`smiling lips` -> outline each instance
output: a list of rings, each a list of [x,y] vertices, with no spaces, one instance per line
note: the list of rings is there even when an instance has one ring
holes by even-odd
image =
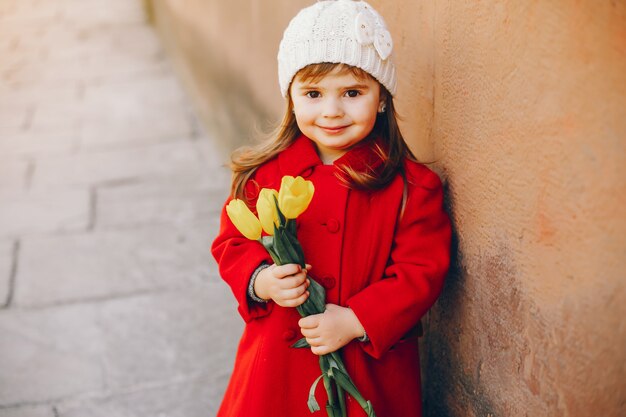
[[[321,126],[317,126],[321,129],[328,133],[333,134],[339,133],[346,129],[350,125],[342,125],[344,126],[329,127]]]

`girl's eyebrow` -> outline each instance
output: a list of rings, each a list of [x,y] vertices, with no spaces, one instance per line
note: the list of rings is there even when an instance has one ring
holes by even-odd
[[[344,86],[340,88],[343,90],[352,90],[357,89],[364,90],[368,90],[369,88],[370,87],[365,84],[353,84],[355,85]],[[311,83],[305,84],[304,83],[298,87],[302,90],[307,89],[322,89],[322,87],[315,83]]]
[[[312,83],[306,84],[302,83],[298,88],[302,90],[307,89],[316,89],[320,87],[316,84]]]
[[[350,90],[357,89],[366,90],[370,87],[364,84],[357,84],[349,86],[343,88],[346,90]]]
[[[342,87],[342,90],[369,90],[369,88],[367,85],[363,84],[353,84],[355,85],[351,85],[344,87]]]

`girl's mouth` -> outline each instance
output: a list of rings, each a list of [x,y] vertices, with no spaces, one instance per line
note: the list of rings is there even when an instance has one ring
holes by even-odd
[[[335,134],[343,132],[345,129],[349,127],[349,125],[344,125],[342,126],[331,127],[319,126],[323,131],[324,131],[329,134]]]

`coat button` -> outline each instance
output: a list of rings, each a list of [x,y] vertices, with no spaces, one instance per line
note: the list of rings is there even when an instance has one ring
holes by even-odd
[[[283,334],[283,337],[284,341],[289,342],[296,338],[297,335],[295,330],[291,329],[287,329]]]
[[[335,287],[336,283],[336,281],[334,277],[330,276],[326,276],[322,278],[322,286],[327,289],[331,289]]]
[[[337,233],[339,230],[340,226],[339,221],[333,218],[328,220],[326,225],[327,229],[330,233]]]

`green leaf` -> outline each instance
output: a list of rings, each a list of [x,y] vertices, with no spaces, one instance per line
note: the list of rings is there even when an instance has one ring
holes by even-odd
[[[279,228],[274,235],[274,249],[276,253],[280,260],[280,265],[288,264],[289,263],[293,263],[294,261],[290,256],[288,249],[285,247],[284,240],[280,236],[281,231]]]
[[[309,409],[311,413],[313,413],[320,410],[319,404],[318,403],[315,397],[315,391],[318,384],[323,375],[320,375],[314,382],[310,388],[309,393],[307,404]]]
[[[334,351],[336,352],[332,352],[329,354],[334,360],[334,362],[340,370],[347,374],[347,371],[343,362],[342,358],[340,354],[341,351]]]
[[[324,386],[328,397],[327,408],[328,410],[328,406],[335,408],[335,399],[333,386],[331,377],[326,373],[322,374]]]
[[[273,262],[280,266],[280,259],[274,248],[274,237],[272,236],[264,236],[262,237],[261,237],[260,241],[272,258]]]
[[[329,417],[346,417],[345,402],[343,391],[334,381],[331,366],[331,360],[334,360],[328,355],[321,355],[319,358],[319,363],[322,370],[322,375],[326,392],[328,397],[328,401],[326,407],[327,413]]]
[[[326,307],[326,294],[325,289],[321,285],[311,278],[309,276],[310,284],[308,290],[310,295],[306,302],[310,303],[314,306],[315,314],[319,314],[324,312]]]
[[[347,373],[345,373],[341,370],[337,368],[333,368],[334,372],[333,373],[335,382],[351,395],[359,404],[363,409],[369,417],[376,417],[373,407],[370,401],[366,401],[360,393]]]
[[[290,346],[293,348],[309,348],[310,346],[305,337],[303,337],[293,344]]]
[[[337,396],[339,401],[339,406],[340,412],[341,417],[346,417],[347,414],[344,391],[340,385],[336,385],[337,392]]]
[[[301,264],[300,264],[303,268],[305,267],[304,258],[304,253],[300,244],[295,234],[295,232],[296,231],[292,232],[291,231],[287,229],[284,231],[284,235],[288,240],[299,260],[301,260]]]
[[[325,290],[323,287],[310,277],[309,276],[310,285],[308,289],[310,294],[306,301],[296,308],[299,313],[303,317],[315,314],[322,314],[325,310]]]
[[[337,368],[334,368],[335,372],[334,373],[335,379],[340,386],[345,390],[356,400],[357,400],[362,407],[364,406],[366,402],[348,375],[347,375]]]
[[[330,405],[332,404],[327,404],[326,408],[327,414],[330,417],[344,417],[346,416],[341,414],[341,410],[336,406]]]
[[[286,229],[291,235],[296,236],[297,232],[297,225],[295,219],[287,219],[285,227]]]
[[[266,249],[274,247],[273,246],[273,236],[262,236],[260,240],[261,240],[261,242]]]
[[[339,367],[336,361],[333,356],[331,356],[328,358],[329,368],[334,368],[339,369]]]
[[[321,306],[315,301],[315,296],[313,295],[313,291],[311,291],[308,299],[304,303],[297,307],[297,311],[300,313],[301,317],[306,317],[310,315],[319,314],[323,313],[325,309],[325,305]]]
[[[322,371],[322,373],[327,373],[329,367],[328,362],[328,355],[320,355],[319,358],[319,362],[320,368]]]
[[[301,317],[306,317],[310,315],[310,314],[306,307],[305,306],[306,303],[304,303],[299,306],[296,307],[297,312],[299,313]]]
[[[284,229],[278,231],[279,232],[278,236],[275,236],[275,240],[280,240],[286,251],[290,260],[294,263],[298,264],[304,268],[304,256],[300,257],[298,253],[294,248],[289,238],[289,232]]]
[[[285,217],[281,211],[279,207],[278,201],[275,195],[273,195],[273,197],[275,204],[277,212],[279,218],[279,222],[280,226],[285,227],[286,222],[286,218]]]
[[[363,408],[366,413],[368,416],[369,417],[376,417],[376,415],[374,411],[373,406],[371,403],[372,402],[368,400],[366,403],[366,407]]]

